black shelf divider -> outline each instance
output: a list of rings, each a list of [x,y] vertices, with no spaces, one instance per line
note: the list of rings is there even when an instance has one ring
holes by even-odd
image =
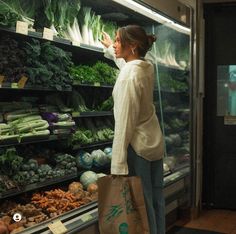
[[[80,150],[86,149],[93,148],[101,146],[102,148],[102,146],[111,145],[113,141],[102,141],[104,142],[99,142],[91,144],[81,145],[74,145],[72,150],[78,150],[82,149]]]
[[[35,139],[32,139],[32,137],[26,138],[21,140],[21,142],[18,142],[17,138],[9,140],[6,140],[4,141],[0,139],[0,147],[5,147],[19,145],[35,143],[46,142],[60,140],[67,139],[69,135],[47,135],[49,136],[45,136],[35,137]]]
[[[83,84],[74,82],[73,85],[75,87],[91,87],[102,88],[106,88],[113,89],[114,86],[112,85],[108,85],[98,84],[94,83],[96,84]]]
[[[93,51],[101,53],[103,53],[103,48],[94,46],[92,46],[85,44],[81,43],[81,44],[77,46],[73,45],[72,41],[71,41],[67,39],[62,38],[55,36],[53,36],[53,40],[52,42],[60,43],[61,44],[68,45],[81,48],[87,50]],[[0,27],[0,30],[3,31],[17,34],[22,35],[27,37],[28,36],[33,38],[40,39],[47,41],[48,41],[47,39],[43,38],[43,36],[42,32],[38,32],[30,31],[29,29],[28,34],[28,35],[21,34],[16,32],[16,28],[14,28]]]
[[[64,177],[48,179],[46,181],[40,182],[35,183],[24,186],[24,188],[22,189],[17,188],[9,190],[5,192],[0,193],[0,199],[6,198],[14,196],[27,192],[31,191],[48,186],[56,184],[67,181],[69,180],[78,178],[78,174],[76,173],[73,174],[64,176]]]
[[[64,92],[71,92],[72,90],[72,86],[71,88],[67,88],[62,90],[57,90],[56,88],[52,88],[40,86],[34,86],[26,84],[24,88],[14,87],[12,87],[12,83],[6,82],[1,85],[0,90],[9,90],[9,91],[13,90],[34,91],[47,91]]]
[[[77,118],[86,117],[96,117],[109,116],[113,116],[113,112],[111,111],[94,111],[89,112],[79,112],[81,113],[77,112],[79,113],[76,112],[72,112],[72,118],[77,119]]]

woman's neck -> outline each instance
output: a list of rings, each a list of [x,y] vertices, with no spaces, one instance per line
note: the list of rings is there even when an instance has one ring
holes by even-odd
[[[141,58],[140,56],[131,54],[130,56],[125,59],[126,62],[130,62],[130,61],[142,59]]]

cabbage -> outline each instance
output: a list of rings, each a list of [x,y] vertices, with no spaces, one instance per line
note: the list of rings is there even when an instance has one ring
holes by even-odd
[[[81,168],[90,169],[92,167],[93,163],[93,158],[89,153],[84,151],[80,151],[78,155],[77,154],[76,159],[77,167]]]
[[[92,151],[91,156],[92,154],[94,165],[98,167],[103,166],[106,164],[108,164],[110,161],[110,159],[103,151],[99,149],[100,150],[96,150]]]
[[[108,156],[109,156],[110,159],[112,156],[112,148],[111,147],[107,147],[104,149],[104,153]]]
[[[87,171],[83,173],[82,174],[80,177],[80,181],[83,185],[86,190],[87,188],[87,186],[92,183],[96,183],[96,182],[98,178],[97,174],[95,172],[91,171]]]

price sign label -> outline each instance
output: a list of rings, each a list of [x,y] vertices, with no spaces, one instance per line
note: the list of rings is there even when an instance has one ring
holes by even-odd
[[[99,82],[95,82],[94,85],[95,86],[100,86],[100,83]]]
[[[72,112],[72,117],[79,117],[80,116],[80,112]]]
[[[16,32],[21,34],[28,35],[28,23],[21,21],[17,21],[16,24]]]
[[[88,214],[86,214],[82,216],[81,219],[83,222],[86,222],[92,219],[93,218],[92,215]]]
[[[11,88],[18,88],[18,83],[11,83]]]
[[[73,81],[73,85],[80,85],[81,84],[80,81]]]
[[[0,75],[0,89],[2,87],[2,83],[3,83],[5,77],[2,75]]]
[[[43,34],[43,38],[51,41],[53,40],[53,30],[52,30],[48,28],[44,27]]]
[[[80,46],[80,42],[78,41],[72,41],[72,45],[75,46]]]
[[[22,76],[20,80],[19,79],[17,86],[18,84],[18,88],[24,88],[26,83],[28,79],[26,76]]]
[[[57,221],[54,221],[48,225],[49,230],[50,229],[53,234],[63,234],[67,232],[67,228],[64,226],[60,220],[55,220]]]

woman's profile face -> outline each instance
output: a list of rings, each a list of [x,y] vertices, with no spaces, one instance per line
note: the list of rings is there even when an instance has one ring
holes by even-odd
[[[127,44],[125,47],[122,47],[120,37],[119,32],[116,33],[115,41],[113,45],[115,52],[116,59],[117,58],[122,58],[126,60],[126,62],[129,56],[130,56],[131,50]]]

